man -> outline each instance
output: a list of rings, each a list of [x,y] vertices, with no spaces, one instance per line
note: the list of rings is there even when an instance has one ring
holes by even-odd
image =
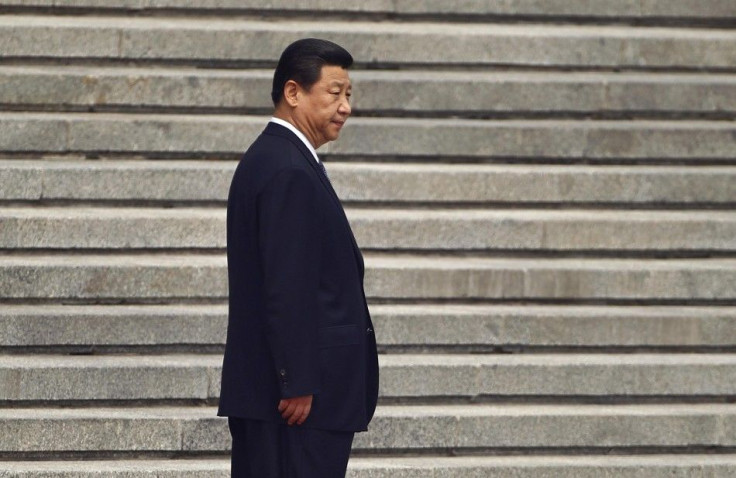
[[[232,440],[232,476],[254,478],[344,478],[354,432],[365,430],[374,413],[378,392],[378,366],[375,339],[363,288],[364,263],[344,212],[315,150],[324,144],[337,138],[350,113],[351,85],[347,70],[353,61],[350,53],[332,42],[306,38],[289,45],[282,54],[274,75],[272,97],[275,108],[274,117],[242,158],[235,171],[228,198],[227,245],[229,288],[229,322],[223,368],[219,415],[228,417]]]

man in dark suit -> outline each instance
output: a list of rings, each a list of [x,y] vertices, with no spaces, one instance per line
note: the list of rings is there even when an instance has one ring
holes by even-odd
[[[374,413],[378,392],[378,367],[375,338],[363,288],[364,264],[344,211],[315,150],[329,141],[336,140],[350,113],[351,85],[347,70],[353,61],[350,53],[332,42],[306,38],[289,45],[282,54],[274,75],[272,97],[275,107],[274,117],[241,159],[234,174],[228,198],[227,245],[229,287],[229,322],[223,367],[219,415],[228,417],[232,440],[232,476],[255,478],[344,478],[354,433],[365,430]]]

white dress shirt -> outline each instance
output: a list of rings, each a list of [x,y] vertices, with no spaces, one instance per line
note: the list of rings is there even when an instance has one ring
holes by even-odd
[[[272,117],[269,121],[285,127],[292,131],[307,147],[314,157],[317,162],[320,163],[318,156],[315,149],[303,133],[297,129],[294,125],[280,118]]]

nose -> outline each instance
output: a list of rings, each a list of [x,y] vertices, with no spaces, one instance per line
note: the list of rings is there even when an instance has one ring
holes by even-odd
[[[341,115],[348,116],[352,113],[352,109],[350,105],[349,100],[346,96],[343,101],[340,104],[338,111]]]

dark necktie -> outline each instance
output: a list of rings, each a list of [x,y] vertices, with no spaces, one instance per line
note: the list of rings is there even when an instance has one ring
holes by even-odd
[[[318,164],[324,175],[330,183],[331,185],[331,182],[328,175],[325,167],[322,161],[318,161]]]

